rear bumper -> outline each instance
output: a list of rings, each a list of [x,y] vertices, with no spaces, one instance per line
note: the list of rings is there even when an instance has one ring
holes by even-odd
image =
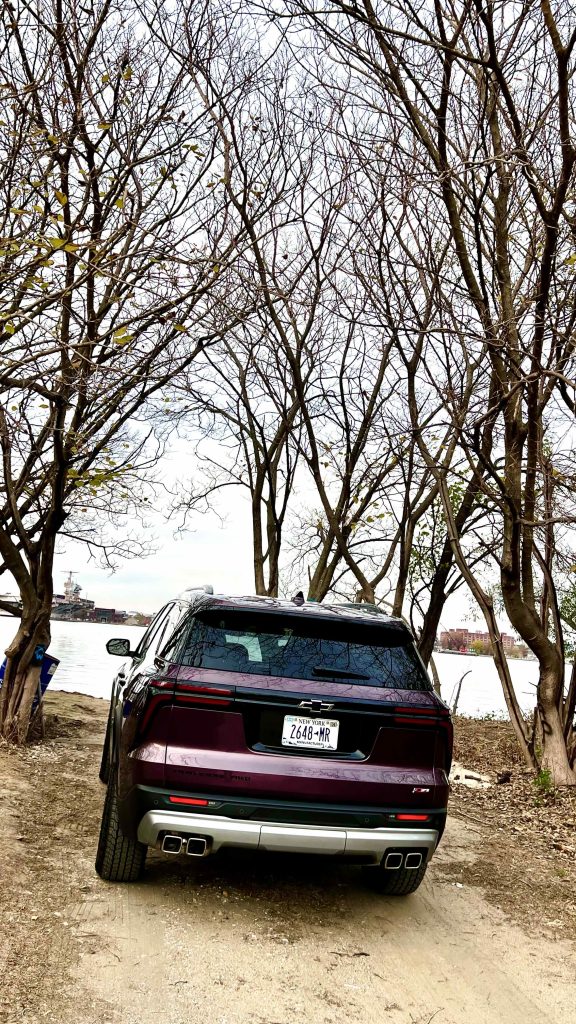
[[[137,832],[138,840],[148,846],[160,847],[166,834],[206,838],[208,854],[214,852],[225,846],[230,846],[281,852],[311,853],[368,858],[379,861],[389,851],[420,850],[425,861],[430,859],[438,843],[439,833],[433,829],[377,828],[368,829],[327,827],[259,821],[243,821],[218,815],[200,814],[163,810],[149,810],[141,820]]]

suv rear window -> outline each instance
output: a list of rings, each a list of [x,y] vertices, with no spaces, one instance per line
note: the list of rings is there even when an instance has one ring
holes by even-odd
[[[308,680],[328,680],[349,684],[398,689],[428,690],[432,688],[426,672],[407,631],[389,628],[379,623],[360,624],[343,619],[333,622],[312,618],[308,619],[291,617],[287,620],[280,616],[212,609],[199,612],[192,621],[184,643],[181,658],[182,664],[193,667]]]

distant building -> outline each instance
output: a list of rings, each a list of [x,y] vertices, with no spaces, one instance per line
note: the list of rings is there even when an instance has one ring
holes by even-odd
[[[440,637],[440,650],[447,650],[468,651],[474,642],[484,643],[490,645],[490,637],[488,631],[472,631],[466,628],[456,628],[441,632]],[[515,638],[505,633],[501,633],[500,636],[503,647],[505,651],[509,651],[517,645]]]

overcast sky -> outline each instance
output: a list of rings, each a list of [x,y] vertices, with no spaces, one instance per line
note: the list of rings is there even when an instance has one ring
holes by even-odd
[[[159,516],[154,519],[151,531],[156,537],[157,553],[144,558],[123,561],[113,575],[88,560],[86,550],[80,545],[69,545],[65,553],[57,555],[54,580],[55,592],[61,592],[69,569],[78,573],[74,580],[82,586],[82,596],[92,599],[100,606],[149,613],[156,611],[165,601],[187,588],[195,585],[212,584],[217,592],[250,593],[254,590],[248,501],[240,498],[237,489],[231,489],[220,503],[220,511],[223,521],[213,512],[194,516],[194,529],[175,536],[175,524],[165,524]]]
[[[249,594],[254,592],[248,501],[240,497],[237,488],[231,488],[220,502],[220,513],[226,517],[222,523],[214,512],[195,516],[195,530],[174,536],[174,527],[157,521],[154,531],[157,535],[159,550],[147,558],[123,562],[113,576],[87,560],[86,552],[78,544],[56,558],[55,591],[61,593],[68,570],[77,572],[75,579],[83,588],[82,595],[95,601],[98,606],[153,613],[166,601],[188,587],[211,583],[217,593]],[[484,621],[474,614],[466,589],[449,601],[442,618],[441,628],[465,625],[471,628],[485,629]],[[510,628],[502,616],[502,630]],[[306,591],[306,580],[302,580],[301,587]]]
[[[220,492],[214,510],[194,515],[186,532],[177,531],[177,522],[169,522],[160,514],[150,516],[150,534],[154,539],[155,553],[147,557],[121,561],[113,574],[89,559],[87,548],[80,544],[60,541],[55,561],[54,593],[62,593],[69,570],[75,573],[74,579],[82,588],[82,596],[94,600],[97,606],[153,614],[168,600],[188,587],[211,584],[217,593],[250,594],[254,592],[249,499],[239,487],[232,487]],[[471,628],[485,629],[484,622],[474,610],[468,592],[464,588],[448,602],[441,621],[441,629],[466,625]],[[194,475],[193,460],[184,442],[178,442],[162,460],[161,475],[166,483],[176,480],[183,493],[187,480]],[[301,483],[295,498],[304,506],[314,502],[314,495]],[[16,593],[15,583],[4,576],[0,590]],[[303,579],[294,588],[306,592],[307,580]],[[510,629],[502,615],[502,630]],[[187,473],[183,474],[182,465],[188,465]]]

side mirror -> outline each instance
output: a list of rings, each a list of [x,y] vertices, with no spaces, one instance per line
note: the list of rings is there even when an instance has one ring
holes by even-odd
[[[126,639],[110,639],[106,644],[106,650],[111,655],[124,657],[131,656],[133,653],[130,648],[130,641]]]

